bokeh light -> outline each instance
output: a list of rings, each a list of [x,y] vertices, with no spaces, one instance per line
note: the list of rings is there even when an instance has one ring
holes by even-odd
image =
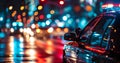
[[[79,12],[81,8],[80,9],[80,5],[79,7],[78,5],[74,7],[75,12]]]
[[[86,0],[80,0],[81,3],[85,1]]]
[[[45,18],[43,14],[39,16],[40,19],[44,19]]]
[[[13,6],[9,6],[9,10],[12,10],[13,8]]]
[[[17,26],[17,24],[18,23],[14,22],[13,21],[12,26]]]
[[[59,1],[59,4],[62,5],[64,4],[64,1]]]
[[[12,28],[11,27],[10,32],[14,32],[14,29]]]
[[[92,12],[92,7],[89,5],[86,6],[86,11],[90,12],[91,10]]]
[[[2,17],[0,17],[0,21],[3,21],[4,18]]]
[[[47,31],[48,33],[52,33],[54,30],[53,26],[52,28],[51,26]]]
[[[50,14],[54,14],[55,12],[56,11],[52,10],[51,9]]]
[[[50,25],[51,21],[50,23],[50,20],[47,20],[46,23],[46,25]]]
[[[35,28],[35,24],[32,24],[31,27],[33,30]]]
[[[24,12],[23,11],[22,16],[26,16],[26,12]]]
[[[41,6],[40,4],[38,7],[38,10],[42,10],[43,8],[42,4]]]
[[[57,28],[56,30],[57,32],[61,32],[61,28]]]
[[[39,33],[42,31],[40,29],[36,29],[36,32]]]
[[[46,16],[47,18],[51,18],[52,17],[51,14],[47,14]]]
[[[17,18],[20,19],[21,19],[21,15],[18,15]]]
[[[13,13],[11,15],[13,18],[17,13],[16,9],[14,12],[13,10]]]
[[[18,26],[23,26],[23,23],[21,22],[17,22],[18,24]]]
[[[62,20],[63,19],[65,22],[67,20],[67,16],[63,16]]]
[[[68,28],[64,28],[64,32],[67,33],[69,32],[69,29]]]
[[[46,0],[41,0],[43,2]]]
[[[34,15],[37,16],[38,15],[38,11],[34,12]]]
[[[25,8],[26,7],[22,6],[21,5],[20,10],[24,10]]]

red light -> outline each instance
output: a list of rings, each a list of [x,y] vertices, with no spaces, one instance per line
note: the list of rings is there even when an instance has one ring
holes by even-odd
[[[111,8],[116,7],[120,7],[120,4],[105,4],[101,6],[103,7],[101,8]]]
[[[41,0],[43,2],[46,0]]]
[[[102,5],[102,8],[106,8],[108,6],[106,5]]]
[[[18,15],[17,18],[20,19],[21,19],[21,15]]]
[[[119,6],[120,8],[120,3]]]
[[[44,15],[40,15],[39,17],[40,19],[44,19]]]
[[[103,7],[101,8],[111,8],[115,6],[116,5],[110,4],[106,4],[101,6]]]
[[[64,1],[60,1],[59,4],[63,5],[64,3]]]

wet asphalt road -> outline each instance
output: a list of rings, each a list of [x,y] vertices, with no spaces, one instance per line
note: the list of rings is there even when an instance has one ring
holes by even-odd
[[[0,63],[62,63],[62,56],[63,44],[61,39],[54,39],[40,40],[33,38],[35,37],[30,37],[29,39],[21,37],[9,36],[8,37],[4,39],[0,39]]]

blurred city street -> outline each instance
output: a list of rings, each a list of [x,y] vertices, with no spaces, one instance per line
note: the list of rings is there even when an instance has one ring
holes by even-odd
[[[7,36],[9,37],[5,39],[0,42],[0,63],[62,63],[62,56],[63,44],[61,39],[60,38],[52,39],[43,40],[39,40],[33,37],[30,37],[31,40],[24,41],[23,42],[22,37],[17,38],[14,36]],[[7,39],[7,43],[6,41]]]
[[[82,31],[86,25],[90,22],[90,20],[97,16],[101,13],[103,13],[102,6],[103,4],[111,2],[111,0],[0,0],[0,63],[63,63],[63,54],[64,44],[66,44],[67,40],[64,39],[64,34],[70,32],[71,32],[75,33],[75,29],[79,27]],[[110,2],[105,2],[108,1]]]

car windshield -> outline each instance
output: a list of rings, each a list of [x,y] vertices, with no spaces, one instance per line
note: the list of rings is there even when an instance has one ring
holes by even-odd
[[[107,39],[106,41],[102,38],[108,39],[108,37],[110,29],[109,28],[111,23],[113,22],[114,18],[113,16],[100,16],[96,18],[91,21],[90,24],[87,25],[85,29],[84,29],[82,34],[80,38],[84,36],[85,37],[87,38],[87,41],[82,41],[90,44],[93,46],[101,46],[105,47],[107,43]]]

